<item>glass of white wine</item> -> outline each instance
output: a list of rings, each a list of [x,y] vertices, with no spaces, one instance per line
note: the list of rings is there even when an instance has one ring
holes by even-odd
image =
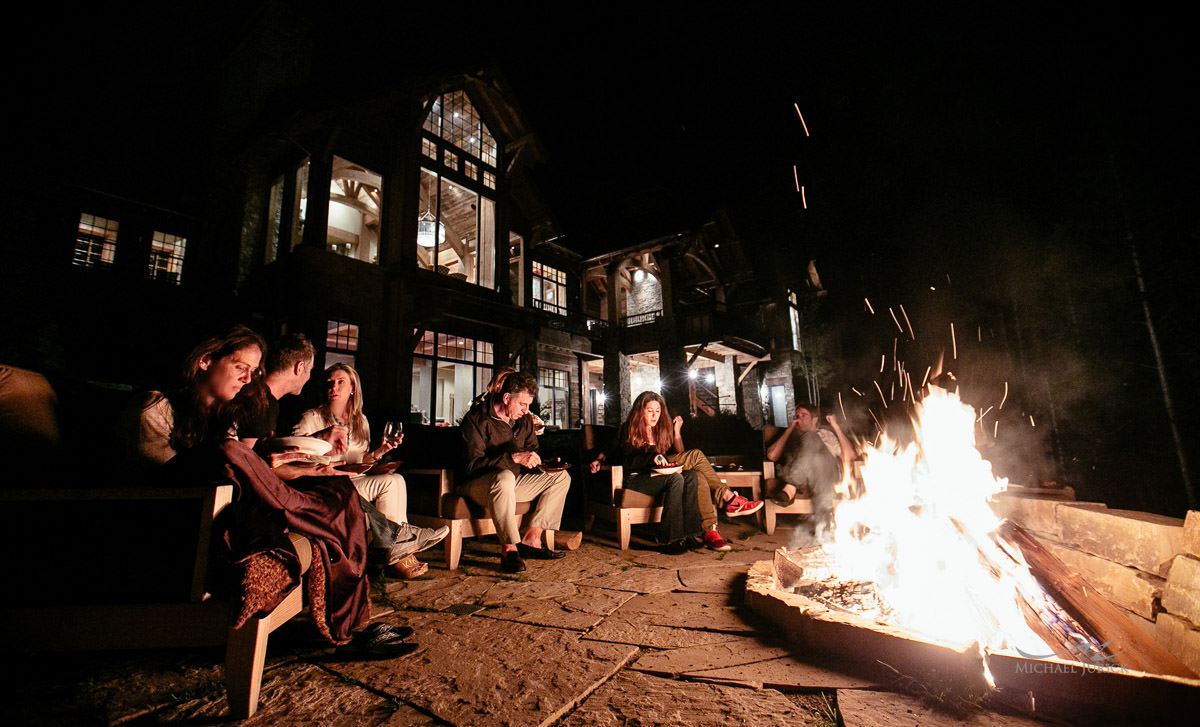
[[[395,446],[399,444],[403,434],[403,422],[398,420],[390,420],[385,423],[382,436],[385,442]]]

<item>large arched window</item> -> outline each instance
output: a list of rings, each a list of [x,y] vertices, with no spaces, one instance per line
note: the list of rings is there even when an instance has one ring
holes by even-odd
[[[497,288],[496,263],[496,211],[495,190],[497,185],[499,146],[462,90],[437,96],[424,123],[421,139],[423,160],[420,171],[417,252],[420,267],[491,289]]]

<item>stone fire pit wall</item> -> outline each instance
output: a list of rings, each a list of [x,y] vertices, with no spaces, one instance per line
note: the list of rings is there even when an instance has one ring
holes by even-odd
[[[1200,511],[1189,511],[1185,520],[1140,512],[1108,509],[1103,503],[1075,502],[1072,489],[1048,490],[1014,487],[995,503],[997,513],[1021,525],[1069,567],[1076,570],[1109,600],[1196,673],[1200,674]]]

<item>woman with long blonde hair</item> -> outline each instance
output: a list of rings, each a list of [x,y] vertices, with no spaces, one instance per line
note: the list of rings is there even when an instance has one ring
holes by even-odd
[[[346,363],[336,363],[325,371],[326,402],[305,412],[292,432],[298,436],[308,436],[335,426],[345,426],[349,431],[348,442],[345,453],[347,463],[376,463],[401,442],[404,436],[400,434],[393,440],[382,440],[379,447],[370,450],[370,424],[363,413],[364,405],[361,381],[355,369]],[[390,521],[401,524],[407,523],[407,492],[404,477],[393,472],[376,472],[352,477],[355,488],[364,499],[371,503]],[[395,565],[399,575],[406,578],[414,578],[428,571],[428,565],[410,557]]]

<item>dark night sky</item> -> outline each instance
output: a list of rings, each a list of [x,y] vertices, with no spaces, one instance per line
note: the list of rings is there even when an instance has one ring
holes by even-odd
[[[886,326],[858,325],[864,295],[884,305],[906,301],[925,331],[956,317],[1012,328],[1014,299],[1035,319],[1061,318],[1071,325],[1026,333],[1046,343],[1039,364],[1054,366],[1070,348],[1090,373],[1124,360],[1147,381],[1131,392],[1112,380],[1082,404],[1121,396],[1152,414],[1130,426],[1142,437],[1162,444],[1161,405],[1124,235],[1131,232],[1142,254],[1151,309],[1161,326],[1168,369],[1186,413],[1200,403],[1189,390],[1200,356],[1191,335],[1200,309],[1187,268],[1196,241],[1196,112],[1187,89],[1197,63],[1181,17],[1111,10],[1048,11],[1001,8],[840,13],[800,2],[784,10],[745,5],[736,12],[564,5],[548,13],[484,5],[457,6],[452,16],[391,6],[318,19],[313,43],[369,83],[386,84],[390,73],[464,53],[497,61],[549,156],[536,174],[568,245],[588,255],[705,222],[720,205],[728,209],[759,269],[795,270],[815,257],[829,293],[827,308],[843,335],[842,356],[867,358],[892,345]],[[212,113],[200,100],[254,5],[209,3],[36,21],[7,49],[10,93],[29,111],[20,117],[37,136],[67,140],[62,149],[138,139],[164,171],[206,132],[203,122],[169,127],[152,120],[165,107],[202,122]],[[950,274],[957,284],[952,296],[936,297],[927,290]],[[1200,417],[1182,415],[1185,436],[1200,442]],[[802,209],[792,179],[794,164],[810,208]],[[1174,511],[1178,496],[1142,506]],[[802,110],[812,136],[805,137],[792,103]],[[1110,429],[1131,418],[1114,409]]]

